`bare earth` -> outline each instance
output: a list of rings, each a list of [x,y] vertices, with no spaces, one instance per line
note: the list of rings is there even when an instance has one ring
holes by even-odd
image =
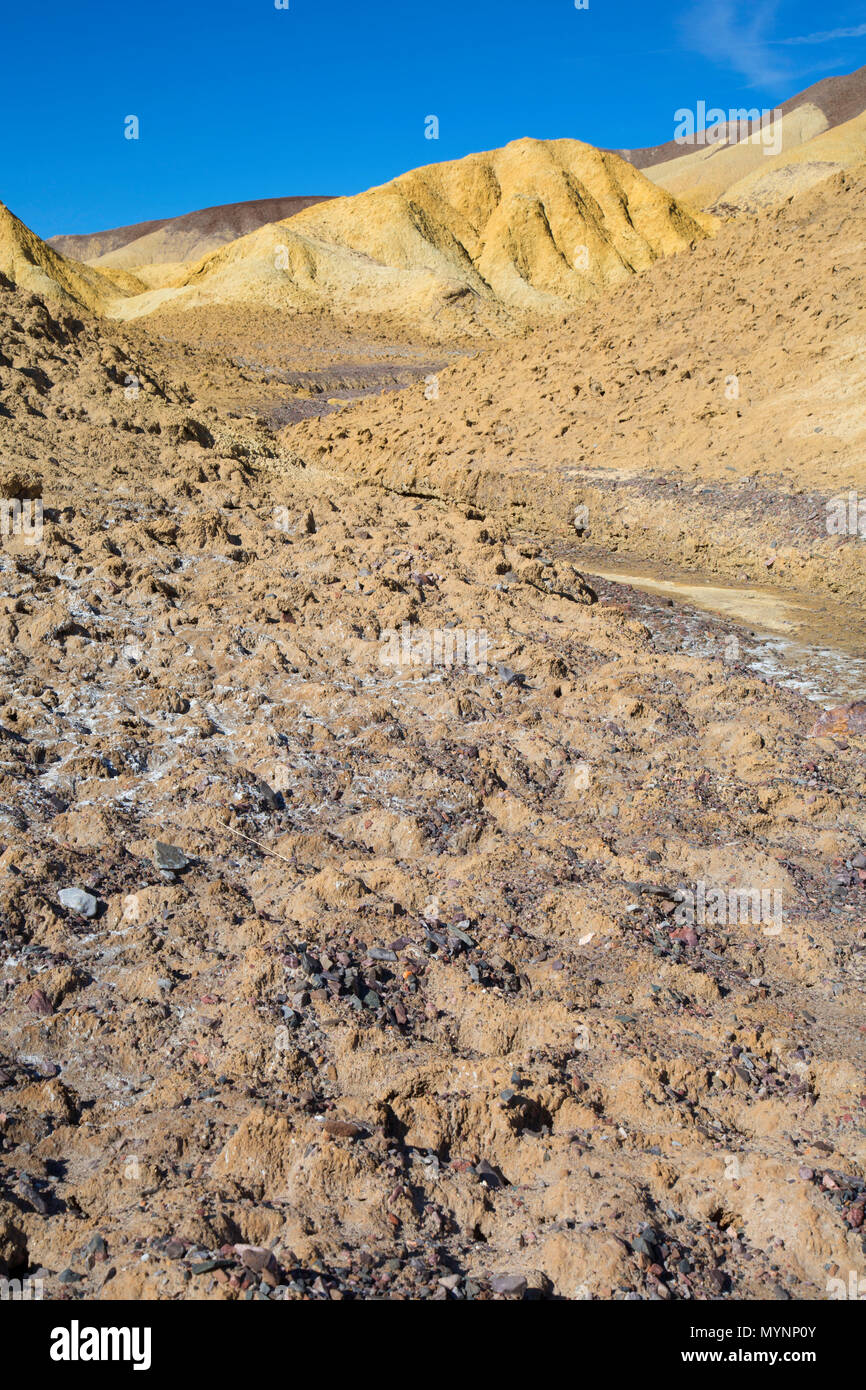
[[[862,704],[832,714],[751,674],[724,648],[736,625],[717,624],[718,659],[692,655],[633,614],[629,595],[583,577],[580,546],[631,560],[653,557],[725,582],[772,573],[787,593],[857,601],[863,587],[859,540],[831,541],[820,521],[830,492],[854,485],[862,452],[862,180],[847,174],[756,224],[732,227],[558,323],[496,348],[386,333],[386,323],[198,311],[120,328],[0,286],[0,494],[44,501],[43,535],[4,534],[0,722],[0,1260],[7,1273],[42,1277],[48,1298],[497,1298],[826,1299],[829,1281],[862,1267],[866,1168],[866,931],[866,721]],[[682,924],[676,895],[698,886],[781,894],[782,918]],[[474,667],[440,656],[456,640],[486,642]],[[394,665],[405,627],[417,660]]]

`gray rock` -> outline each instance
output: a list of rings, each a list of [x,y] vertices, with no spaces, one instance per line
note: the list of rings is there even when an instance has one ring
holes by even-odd
[[[490,1282],[491,1290],[495,1293],[504,1295],[509,1294],[522,1296],[526,1292],[527,1282],[523,1276],[513,1275],[500,1275],[494,1277]]]
[[[463,930],[463,925],[468,925],[468,921],[464,924],[459,925],[453,924],[447,928],[450,934],[469,947],[474,947],[476,943],[472,937]]]
[[[494,1188],[498,1188],[502,1187],[502,1180],[497,1172],[494,1168],[486,1159],[482,1159],[475,1167],[475,1171],[481,1180]]]
[[[526,685],[526,677],[521,673],[516,672],[506,664],[497,664],[497,672],[500,678],[507,686],[516,685],[520,687]]]
[[[98,902],[96,898],[82,889],[73,887],[62,889],[58,895],[58,899],[63,906],[81,916],[88,918],[94,917],[98,909]]]
[[[177,847],[156,840],[154,847],[154,854],[157,867],[163,871],[176,872],[181,872],[189,867],[190,861],[183,851]]]

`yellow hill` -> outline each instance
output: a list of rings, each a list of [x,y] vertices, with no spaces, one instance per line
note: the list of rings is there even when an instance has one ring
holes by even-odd
[[[728,202],[729,189],[754,172],[760,172],[779,159],[789,159],[791,154],[828,129],[827,117],[817,106],[807,104],[785,114],[779,121],[750,137],[730,144],[724,142],[683,148],[676,157],[648,168],[645,172],[651,181],[691,206],[707,208],[721,201]],[[776,156],[767,151],[776,147],[781,152]]]
[[[756,130],[753,138],[740,138],[750,114],[746,109],[731,109],[715,132],[720,138],[706,144],[680,144],[675,138],[661,145],[624,152],[627,158],[649,178],[690,206],[726,212],[777,206],[821,179],[852,167],[862,159],[862,144],[856,124],[866,109],[866,66],[854,71],[823,79],[788,99],[766,116],[779,116],[770,126]],[[756,108],[750,113],[755,124],[761,113]]]
[[[750,211],[777,206],[832,175],[852,168],[866,159],[866,112],[829,129],[826,117],[816,106],[803,105],[786,114],[777,126],[769,126],[765,133],[766,147],[761,143],[761,133],[737,143],[704,146],[646,169],[646,176],[688,206],[725,212]],[[779,153],[771,153],[775,142],[780,146]]]
[[[661,256],[680,250],[708,230],[624,160],[576,140],[543,141],[522,138],[500,150],[415,170],[357,197],[335,199],[298,215],[291,224],[371,256],[386,264],[408,268],[424,267],[445,278],[456,275],[479,293],[491,293],[507,306],[522,309],[558,308],[647,267]]]
[[[29,229],[4,204],[0,203],[0,270],[15,286],[44,296],[69,302],[96,312],[105,312],[113,301],[126,292],[137,293],[141,287],[134,277],[124,275],[121,281],[61,255]]]
[[[866,161],[866,113],[862,113],[851,120],[821,134],[795,150],[764,161],[748,175],[726,190],[724,201],[732,210],[752,212],[779,205],[790,197],[799,195],[833,174],[852,169]]]
[[[285,221],[271,224],[204,257],[174,287],[156,290],[115,307],[126,318],[164,307],[181,308],[203,304],[262,301],[277,307],[386,314],[407,321],[490,328],[511,318],[562,312],[707,235],[713,219],[692,213],[621,158],[574,140],[545,141],[522,139],[499,150],[412,171],[363,194],[318,204]]]

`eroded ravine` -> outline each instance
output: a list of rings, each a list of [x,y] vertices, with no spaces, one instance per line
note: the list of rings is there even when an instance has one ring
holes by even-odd
[[[695,655],[717,656],[740,663],[767,679],[825,705],[861,698],[866,690],[866,629],[859,614],[821,599],[808,600],[762,586],[735,587],[710,583],[661,566],[655,571],[633,566],[626,560],[585,563],[585,571],[592,581],[601,581],[629,593],[631,605],[643,612],[654,633]],[[722,620],[724,632],[719,631],[719,623],[708,623],[706,615]]]

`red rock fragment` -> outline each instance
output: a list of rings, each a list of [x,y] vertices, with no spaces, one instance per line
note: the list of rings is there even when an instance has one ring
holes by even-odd
[[[837,706],[823,712],[814,723],[807,736],[811,738],[849,734],[866,734],[866,701],[859,700],[847,705]]]

